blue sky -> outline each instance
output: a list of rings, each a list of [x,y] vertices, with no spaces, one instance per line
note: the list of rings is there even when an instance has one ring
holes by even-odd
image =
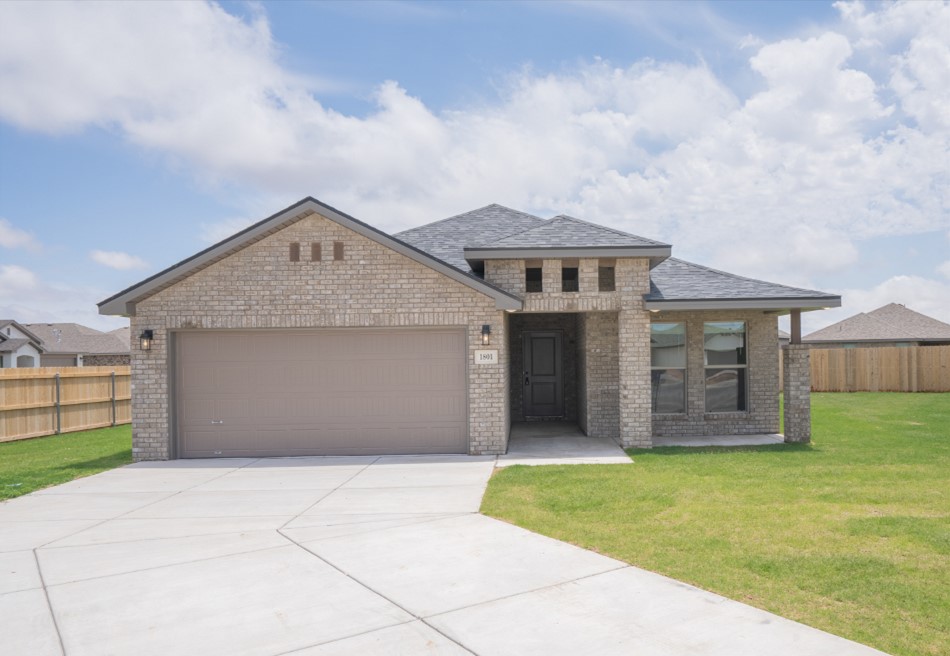
[[[844,308],[806,316],[806,331],[893,301],[950,322],[950,44],[950,5],[945,3],[701,2],[508,2],[0,3],[0,317],[32,321],[74,321],[105,328],[122,322],[96,315],[95,302],[310,194],[385,230],[397,231],[496,201],[546,217],[564,212],[672,243],[679,257],[754,277],[844,294]]]

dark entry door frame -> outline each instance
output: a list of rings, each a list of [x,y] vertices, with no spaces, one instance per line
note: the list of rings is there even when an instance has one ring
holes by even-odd
[[[523,361],[524,369],[522,378],[523,392],[522,410],[525,418],[555,418],[564,416],[563,379],[562,338],[561,331],[524,331],[523,336]]]

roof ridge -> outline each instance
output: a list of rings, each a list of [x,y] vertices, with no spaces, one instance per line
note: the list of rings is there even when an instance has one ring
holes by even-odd
[[[747,277],[713,268],[705,265],[695,263],[670,256],[667,261],[679,262],[733,278],[758,283],[765,283],[796,290],[824,296],[835,296],[834,294],[798,287],[794,287],[780,283]]]
[[[545,220],[540,217],[496,203],[490,203],[490,204],[441,219],[404,230],[393,234],[400,235],[405,234],[420,229],[427,228],[453,220],[471,214],[495,207],[527,217],[544,222]]]
[[[611,232],[620,236],[629,237],[651,242],[658,245],[670,245],[663,242],[630,233],[605,225],[599,224],[565,214],[559,214],[550,220],[561,218],[569,220],[589,226]]]

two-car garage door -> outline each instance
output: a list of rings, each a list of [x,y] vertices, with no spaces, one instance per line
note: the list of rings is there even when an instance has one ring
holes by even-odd
[[[179,458],[209,457],[437,453],[463,453],[467,451],[466,342],[463,329],[336,329],[179,332],[175,337],[175,403]]]

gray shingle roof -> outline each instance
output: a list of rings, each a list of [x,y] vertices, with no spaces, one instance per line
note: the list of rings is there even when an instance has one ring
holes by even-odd
[[[815,342],[826,341],[844,342],[863,341],[925,341],[929,340],[950,341],[950,325],[909,309],[900,304],[892,303],[867,313],[861,313],[821,329],[803,337],[803,341]]]
[[[467,243],[467,247],[492,248],[565,248],[588,247],[666,247],[670,245],[627,233],[611,228],[594,224],[564,215],[559,215],[534,227],[502,238],[480,243]]]
[[[124,344],[126,348],[130,347],[130,326],[125,326],[120,328],[115,329],[109,332],[109,334],[114,335]]]
[[[496,240],[521,232],[545,223],[541,218],[496,204],[492,204],[487,206],[432,223],[407,230],[393,236],[440,259],[465,272],[471,271],[463,252],[464,246]]]
[[[24,338],[9,338],[0,342],[0,352],[7,353],[11,353],[15,351],[23,345],[31,343],[31,340]]]
[[[671,257],[657,265],[651,272],[651,291],[644,299],[651,301],[665,301],[708,300],[712,299],[729,300],[814,299],[826,298],[830,301],[838,299],[836,295],[748,278],[710,268]]]
[[[47,353],[54,354],[60,353],[75,354],[127,354],[130,346],[118,336],[111,333],[106,333],[75,323],[42,323],[40,324],[27,324],[29,329],[43,340],[43,345]]]

